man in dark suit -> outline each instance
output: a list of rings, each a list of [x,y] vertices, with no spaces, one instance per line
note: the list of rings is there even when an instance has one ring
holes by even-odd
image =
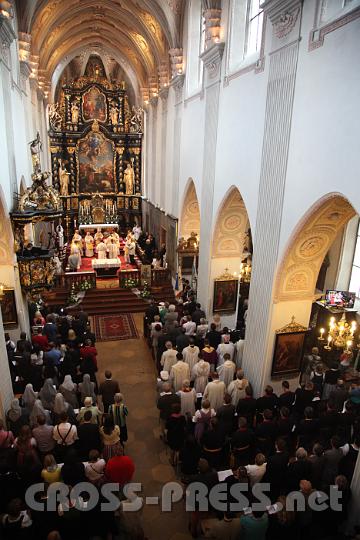
[[[105,380],[100,384],[98,393],[102,396],[104,411],[106,413],[108,412],[109,408],[114,402],[114,395],[120,392],[120,389],[118,381],[114,379],[112,379],[112,375],[111,371],[107,370],[105,372]]]
[[[155,304],[155,300],[156,299],[152,298],[149,306],[145,311],[145,315],[148,323],[154,322],[154,317],[157,315],[159,315],[159,309],[157,305]]]
[[[271,486],[270,496],[272,502],[276,501],[282,490],[285,486],[285,480],[287,472],[287,467],[289,458],[289,454],[286,449],[286,444],[284,440],[280,438],[278,438],[275,443],[275,454],[268,457],[267,462],[266,472],[263,478],[262,482],[268,482]]]
[[[78,453],[81,460],[88,460],[90,450],[95,449],[99,451],[101,450],[101,444],[99,430],[98,425],[92,423],[92,411],[85,411],[83,419],[83,423],[79,425],[77,429],[78,439],[77,443]]]
[[[166,423],[173,411],[171,406],[175,403],[180,403],[180,397],[176,394],[171,391],[171,385],[165,381],[162,386],[162,391],[157,402],[157,407],[160,412],[160,421],[162,433],[162,436],[164,436],[164,431]]]
[[[196,308],[193,312],[192,315],[192,319],[198,326],[200,323],[200,319],[205,318],[206,318],[206,316],[205,312],[201,309],[201,305],[200,303],[196,303]]]

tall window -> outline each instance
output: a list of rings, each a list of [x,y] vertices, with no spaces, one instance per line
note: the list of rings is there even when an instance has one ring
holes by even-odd
[[[359,225],[357,235],[356,245],[355,250],[352,269],[349,288],[349,292],[355,292],[357,298],[360,298],[360,223]]]
[[[321,0],[320,7],[318,13],[318,25],[321,26],[325,24],[342,16],[356,7],[360,4],[360,0]]]
[[[261,0],[232,0],[231,9],[230,34],[228,56],[228,67],[230,72],[235,71],[241,68],[242,64],[252,58],[257,59],[256,56],[259,55],[261,45],[263,22],[263,11],[260,7]]]
[[[250,0],[248,3],[247,28],[247,33],[244,51],[244,56],[252,55],[260,51],[261,43],[263,20],[263,11],[260,7],[260,1],[262,2],[264,0]]]
[[[187,51],[186,71],[187,91],[188,94],[193,94],[198,91],[202,83],[203,64],[199,57],[205,46],[205,25],[202,10],[202,0],[190,0],[190,3],[188,11],[188,28]]]

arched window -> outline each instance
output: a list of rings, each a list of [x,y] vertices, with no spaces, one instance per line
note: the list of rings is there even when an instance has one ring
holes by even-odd
[[[245,62],[247,63],[258,59],[261,47],[263,20],[263,11],[260,5],[263,0],[231,0],[230,11],[230,33],[228,57],[228,68],[231,73],[242,67]]]

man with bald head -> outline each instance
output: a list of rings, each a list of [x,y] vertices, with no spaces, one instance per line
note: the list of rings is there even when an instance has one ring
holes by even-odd
[[[180,404],[180,397],[176,394],[172,392],[172,387],[170,383],[164,382],[162,386],[162,391],[159,398],[157,403],[157,407],[160,412],[160,421],[162,436],[164,436],[164,432],[167,419],[169,418],[172,412],[172,406],[175,402]]]
[[[170,373],[172,367],[177,361],[176,354],[177,356],[177,351],[170,340],[168,340],[165,344],[166,349],[162,354],[160,362],[163,371],[167,371],[170,375]]]

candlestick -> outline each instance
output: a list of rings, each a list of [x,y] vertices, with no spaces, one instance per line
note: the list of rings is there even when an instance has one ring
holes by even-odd
[[[332,337],[330,336],[329,335],[327,339],[328,345],[325,346],[324,349],[329,350],[331,350],[331,348],[330,344],[332,340]]]
[[[349,351],[352,345],[352,341],[350,340],[348,340],[347,343],[347,351]]]
[[[320,335],[318,339],[321,341],[325,340],[324,339],[323,335],[324,335],[325,330],[326,329],[322,328],[320,330]]]

